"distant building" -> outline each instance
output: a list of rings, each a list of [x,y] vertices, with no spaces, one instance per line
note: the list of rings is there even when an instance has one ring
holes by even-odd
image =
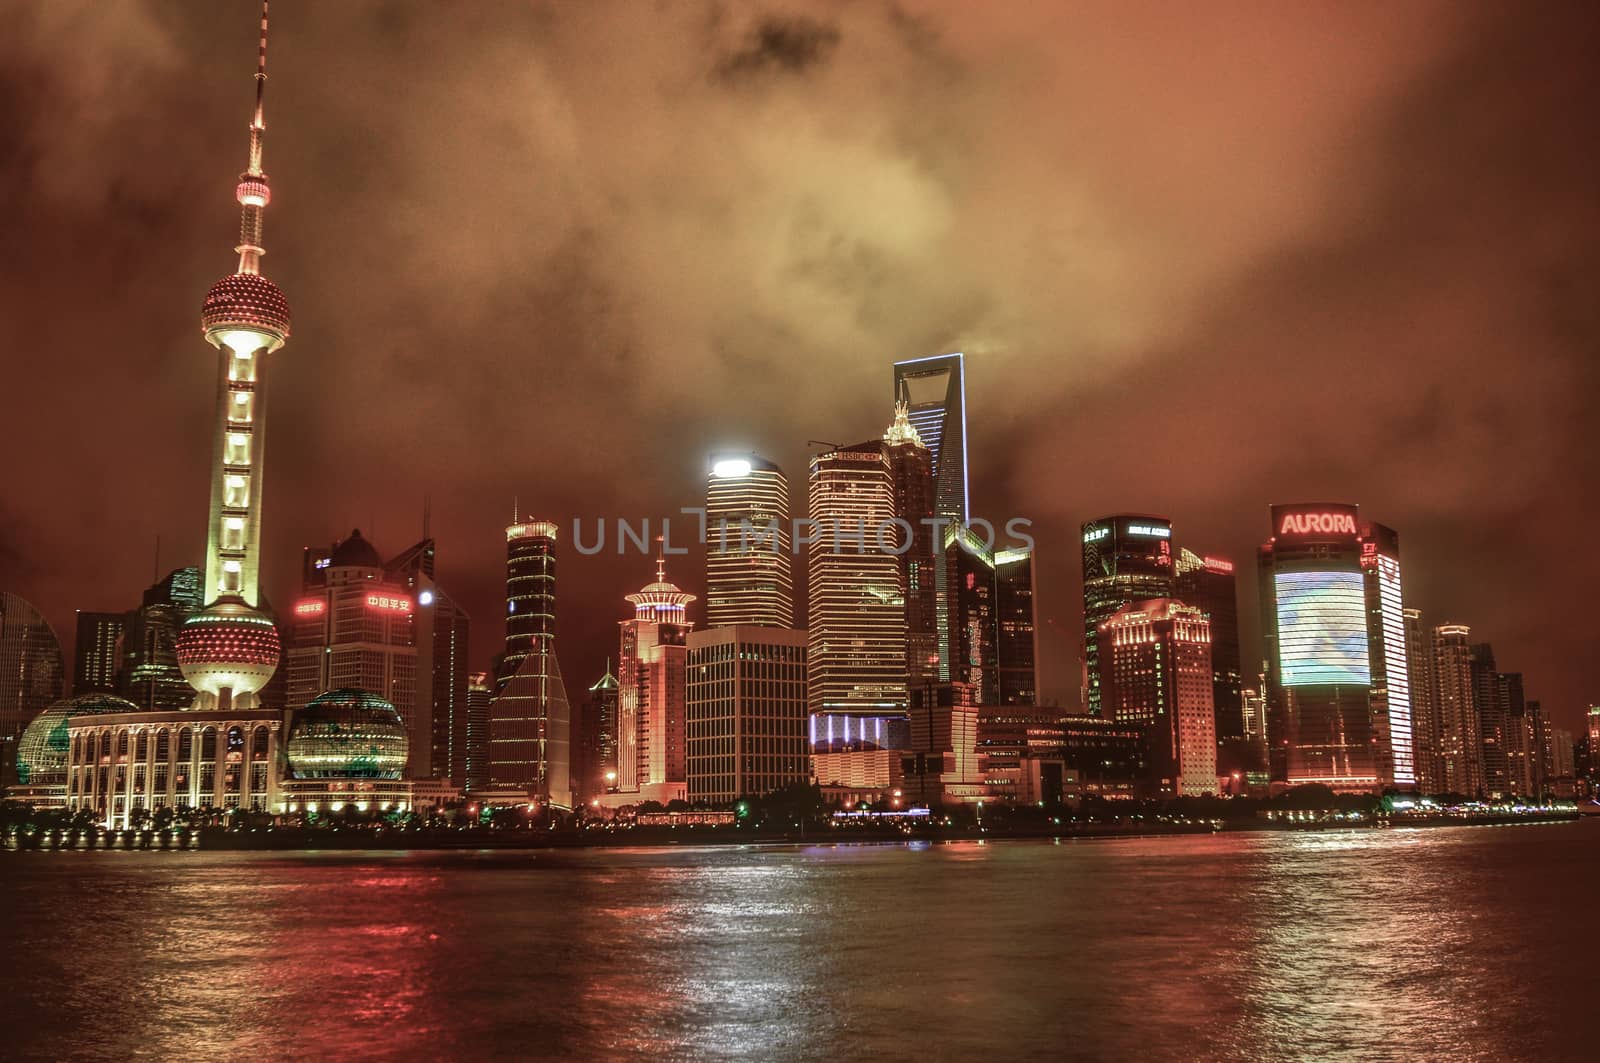
[[[1357,507],[1336,502],[1271,506],[1273,537],[1258,551],[1263,630],[1268,665],[1269,751],[1271,779],[1294,785],[1318,783],[1342,790],[1375,790],[1381,785],[1371,707],[1371,655]]]
[[[185,679],[178,662],[176,646],[178,634],[184,622],[201,608],[201,570],[197,567],[185,567],[174,570],[144,592],[140,607],[126,615],[118,677],[118,692],[143,711],[171,711],[187,708],[194,699],[194,691]]]
[[[1001,705],[1029,706],[1038,703],[1037,672],[1038,655],[1033,549],[1016,547],[996,551],[994,555],[995,595],[997,702]]]
[[[956,682],[913,689],[909,714],[909,752],[903,759],[904,790],[916,802],[930,805],[970,803],[984,797],[978,750],[977,721],[979,713],[977,689],[968,683]]]
[[[1484,775],[1478,715],[1474,698],[1473,655],[1469,626],[1446,623],[1433,628],[1433,686],[1438,724],[1439,792],[1477,796],[1484,791]]]
[[[1239,628],[1235,566],[1231,560],[1215,556],[1201,556],[1185,548],[1180,550],[1175,568],[1174,591],[1177,598],[1207,613],[1212,639],[1213,702],[1216,735],[1219,746],[1229,741],[1243,738],[1245,733],[1242,709],[1243,680]]]
[[[462,773],[465,789],[470,793],[481,791],[489,787],[489,742],[490,720],[494,695],[494,686],[490,672],[473,672],[468,675],[466,735]],[[456,770],[452,761],[452,774]]]
[[[0,743],[5,745],[8,760],[15,743],[32,719],[63,697],[64,659],[59,641],[41,612],[20,596],[0,591]]]
[[[617,792],[646,800],[668,801],[685,797],[687,786],[687,637],[693,626],[686,616],[686,608],[696,598],[666,579],[664,557],[657,558],[655,580],[627,598],[634,610],[633,617],[620,622],[620,648],[618,668]]]
[[[1440,726],[1435,689],[1432,632],[1423,622],[1420,610],[1405,607],[1402,611],[1406,648],[1407,667],[1412,708],[1413,746],[1418,788],[1423,794],[1443,793],[1442,781],[1444,773],[1440,753]]]
[[[777,464],[753,454],[724,455],[713,456],[707,483],[706,508],[707,626],[755,625],[790,629],[794,620],[794,602],[788,480]]]
[[[686,770],[688,800],[720,807],[740,797],[759,797],[809,778],[807,741],[806,632],[753,625],[741,625],[690,632],[687,637]]]
[[[1508,706],[1504,703],[1492,646],[1488,643],[1475,643],[1470,648],[1470,677],[1473,706],[1477,716],[1483,792],[1490,797],[1502,797],[1511,793],[1508,748]]]
[[[1160,599],[1127,605],[1100,625],[1099,635],[1102,676],[1102,713],[1121,723],[1137,723],[1146,729],[1152,774],[1162,795],[1191,796],[1217,791],[1217,772],[1209,622],[1204,610],[1170,599]]]
[[[1123,513],[1086,522],[1081,526],[1084,617],[1085,705],[1089,715],[1102,713],[1103,668],[1099,658],[1099,627],[1120,609],[1134,602],[1170,598],[1174,596],[1174,564],[1171,521],[1164,517]]]
[[[617,779],[617,741],[619,681],[611,671],[609,659],[605,671],[601,678],[588,688],[581,715],[581,726],[575,726],[574,786],[579,804],[585,803],[614,789]]]
[[[1409,790],[1417,786],[1412,690],[1402,590],[1398,534],[1392,529],[1374,522],[1362,525],[1361,564],[1365,585],[1369,654],[1371,678],[1370,697],[1378,778],[1382,784]]]
[[[125,613],[88,612],[79,610],[76,615],[76,634],[74,647],[73,694],[98,693],[115,693],[118,688],[118,675],[121,663],[120,654],[121,641],[127,617]]]
[[[899,560],[906,615],[906,669],[909,684],[916,686],[951,680],[949,631],[940,624],[941,615],[948,621],[948,601],[941,610],[939,587],[944,586],[945,574],[940,572],[942,537],[935,533],[934,484],[931,453],[911,423],[907,402],[896,402],[895,418],[883,436],[884,453],[892,476],[895,512],[908,538]]]
[[[416,711],[407,719],[409,756],[408,777],[450,779],[459,787],[464,785],[467,733],[468,654],[470,639],[470,618],[465,609],[440,587],[435,578],[436,541],[425,534],[423,539],[385,564],[386,577],[405,586],[414,602],[417,688]]]
[[[886,800],[905,785],[905,766],[911,743],[910,724],[904,711],[876,711],[863,709],[812,713],[808,720],[808,740],[813,778],[829,801],[849,803]]]
[[[1543,715],[1541,701],[1524,699],[1521,673],[1503,673],[1500,678],[1502,689],[1501,695],[1509,710],[1508,722],[1512,739],[1508,754],[1513,793],[1524,799],[1538,799],[1546,793],[1547,783],[1544,767],[1547,723]]]
[[[809,546],[808,573],[809,622],[808,693],[813,714],[830,710],[904,711],[907,701],[906,624],[899,560],[892,550],[880,548],[880,533],[890,547],[898,542],[893,476],[881,442],[873,441],[813,456],[810,466],[809,511],[816,540]]]
[[[1576,778],[1575,744],[1573,733],[1567,729],[1556,727],[1549,727],[1546,731],[1545,771],[1547,778],[1553,782],[1559,779],[1571,780]]]

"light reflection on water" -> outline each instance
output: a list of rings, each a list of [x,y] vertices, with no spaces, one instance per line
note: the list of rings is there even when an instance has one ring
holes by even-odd
[[[6,1058],[331,1058],[709,1057],[866,1059],[1012,1057],[1238,1059],[1582,1059],[1591,993],[1584,957],[1600,945],[1600,916],[1588,893],[1600,870],[1600,828],[1582,823],[1534,827],[940,845],[767,847],[518,853],[321,854],[37,853],[0,855],[0,990],[15,1016]]]

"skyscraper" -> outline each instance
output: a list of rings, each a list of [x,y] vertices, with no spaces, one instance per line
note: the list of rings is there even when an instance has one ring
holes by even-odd
[[[893,551],[904,531],[896,526],[893,477],[881,442],[873,441],[816,455],[810,462],[809,514],[815,539],[809,546],[808,589],[809,608],[808,696],[813,713],[837,709],[904,710],[907,706],[905,609],[898,558]]]
[[[993,554],[976,534],[961,525],[948,525],[943,528],[942,558],[946,568],[950,600],[949,619],[950,682],[968,686],[970,702],[975,705],[998,705],[998,634],[996,573]]]
[[[713,456],[708,477],[706,505],[707,626],[720,627],[740,624],[792,628],[794,616],[791,541],[787,479],[777,464],[753,454]]]
[[[908,682],[915,686],[951,680],[949,630],[938,622],[941,615],[948,617],[948,603],[941,609],[939,590],[946,576],[941,571],[941,540],[931,519],[935,516],[934,484],[931,453],[910,421],[908,403],[896,402],[895,418],[883,436],[884,452],[893,480],[895,512],[908,539],[899,560],[906,615],[906,654]]]
[[[1171,543],[1171,522],[1166,517],[1123,513],[1083,523],[1081,530],[1084,609],[1085,708],[1090,715],[1101,713],[1102,670],[1099,660],[1099,626],[1124,606],[1140,601],[1169,598],[1174,595],[1174,561]]]
[[[413,778],[450,778],[455,785],[464,785],[465,766],[467,731],[468,652],[471,620],[465,609],[440,587],[435,577],[436,543],[425,531],[423,539],[384,564],[386,578],[404,586],[414,602],[417,682],[416,709],[411,716],[402,716],[407,725],[409,753],[408,775]]]
[[[1412,697],[1397,534],[1392,528],[1369,522],[1362,527],[1361,564],[1364,577],[1371,679],[1370,693],[1378,776],[1382,783],[1406,789],[1416,788],[1417,782]]]
[[[466,790],[470,793],[480,792],[489,786],[489,733],[491,709],[494,696],[494,686],[490,672],[473,672],[468,675],[466,735],[463,753],[464,763],[458,768],[453,758],[451,768],[453,780],[458,777],[455,773],[459,770]]]
[[[625,598],[634,608],[633,618],[620,621],[620,648],[618,676],[617,790],[647,800],[667,801],[682,798],[686,792],[687,636],[693,625],[686,618],[687,605],[696,598],[666,579],[664,555],[656,560],[656,580]]]
[[[1357,506],[1333,503],[1272,506],[1273,537],[1260,550],[1263,633],[1269,670],[1269,753],[1272,778],[1294,784],[1319,783],[1346,790],[1371,789],[1380,785],[1370,704],[1371,668],[1364,578],[1362,574]]]
[[[64,661],[59,641],[41,612],[20,596],[0,591],[0,742],[15,742],[32,719],[62,697],[64,681]]]
[[[202,324],[205,337],[220,353],[203,600],[206,607],[184,620],[175,648],[183,675],[197,691],[196,708],[250,708],[278,665],[281,649],[275,625],[260,609],[259,569],[267,389],[266,357],[282,347],[290,335],[290,308],[281,290],[261,274],[264,213],[271,196],[268,177],[262,168],[266,71],[267,12],[264,2],[247,168],[234,189],[241,208],[237,271],[214,284],[203,300]]]
[[[74,649],[73,695],[91,693],[117,693],[121,659],[121,644],[128,614],[78,611],[76,618],[76,634]]]
[[[118,681],[119,693],[144,711],[167,711],[185,707],[193,701],[195,693],[184,678],[177,659],[176,641],[183,622],[201,608],[202,572],[193,566],[174,570],[144,592],[140,607],[126,616]]]
[[[906,404],[909,421],[920,440],[929,449],[935,488],[934,511],[956,523],[964,523],[969,517],[964,380],[964,354],[957,352],[894,363],[895,404]]]
[[[1418,789],[1427,794],[1442,792],[1441,782],[1443,771],[1439,757],[1440,744],[1438,715],[1435,696],[1432,633],[1423,623],[1420,610],[1403,607],[1402,612],[1405,639],[1408,676],[1412,708],[1413,748]]]
[[[996,551],[994,555],[997,676],[997,704],[1008,706],[1027,706],[1037,704],[1037,665],[1038,659],[1033,552],[1031,548],[1017,547]]]
[[[610,669],[608,660],[604,675],[588,688],[582,719],[582,742],[581,773],[575,775],[575,785],[580,803],[605,793],[615,785],[617,774],[617,741],[619,681]]]
[[[1216,751],[1209,621],[1204,610],[1167,598],[1126,605],[1101,624],[1098,632],[1104,680],[1101,711],[1119,723],[1137,723],[1145,728],[1150,752],[1150,766],[1162,795],[1189,796],[1217,791]]]
[[[1186,548],[1180,550],[1175,569],[1174,590],[1179,599],[1204,611],[1209,618],[1213,680],[1214,728],[1219,745],[1244,737],[1241,692],[1243,686],[1235,569],[1233,561],[1220,557],[1198,555]]]
[[[1510,791],[1507,726],[1507,706],[1503,703],[1494,653],[1490,643],[1475,643],[1470,646],[1470,668],[1472,703],[1478,719],[1478,734],[1482,768],[1482,784],[1484,793],[1491,798],[1505,796]]]
[[[1482,793],[1484,782],[1478,713],[1474,699],[1471,633],[1467,625],[1445,624],[1433,628],[1433,689],[1438,731],[1439,788],[1441,792],[1476,796]]]
[[[555,807],[572,807],[571,752],[571,712],[555,649],[555,524],[547,521],[516,522],[507,528],[507,603],[506,650],[498,668],[497,691],[490,713],[490,782],[494,787],[522,791]]]
[[[688,800],[724,806],[743,796],[761,796],[809,778],[807,747],[806,631],[742,625],[689,632],[687,639],[686,766]]]

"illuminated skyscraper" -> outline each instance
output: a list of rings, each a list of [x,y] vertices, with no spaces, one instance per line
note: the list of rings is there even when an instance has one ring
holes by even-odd
[[[1099,659],[1099,626],[1123,607],[1138,601],[1171,598],[1174,593],[1174,564],[1171,523],[1167,518],[1147,515],[1122,514],[1085,522],[1081,527],[1084,612],[1085,707],[1091,715],[1101,713],[1102,674]]]
[[[424,538],[385,564],[385,578],[404,586],[414,603],[417,681],[416,712],[404,718],[407,724],[409,756],[408,775],[413,778],[450,778],[455,785],[464,785],[467,733],[468,650],[470,635],[470,616],[438,583],[435,577],[436,543],[424,528]]]
[[[494,693],[494,686],[490,672],[472,672],[468,676],[466,738],[461,778],[466,791],[474,793],[487,789],[489,783],[489,738],[490,716]],[[458,770],[452,760],[452,781],[457,777],[454,773]]]
[[[871,441],[813,456],[810,465],[809,511],[815,540],[809,546],[808,593],[809,604],[808,697],[813,713],[829,710],[905,710],[907,703],[905,609],[898,556],[892,551],[904,533],[896,524],[893,476],[881,441]]]
[[[74,648],[73,695],[92,693],[115,693],[118,689],[117,680],[121,662],[121,645],[128,614],[79,611],[76,616],[76,635]]]
[[[1371,665],[1364,578],[1362,574],[1357,506],[1333,503],[1272,506],[1273,538],[1259,550],[1263,630],[1269,668],[1269,755],[1272,778],[1293,784],[1320,783],[1346,790],[1373,789],[1380,785],[1370,702]]]
[[[1433,687],[1438,728],[1439,792],[1476,796],[1482,792],[1484,783],[1478,712],[1475,705],[1472,675],[1472,649],[1470,628],[1466,625],[1446,624],[1433,628]]]
[[[198,693],[194,708],[251,708],[278,665],[281,649],[275,625],[258,609],[263,462],[266,421],[266,357],[282,347],[290,335],[290,309],[281,290],[260,274],[265,209],[270,201],[269,181],[262,167],[266,70],[267,6],[264,1],[247,169],[236,184],[235,195],[242,209],[237,270],[212,286],[202,304],[203,335],[220,352],[206,564],[202,595],[206,606],[186,620],[175,645],[180,668]]]
[[[1015,547],[996,551],[994,555],[995,591],[997,704],[1007,706],[1024,706],[1037,704],[1037,634],[1033,553],[1031,548]]]
[[[575,763],[582,763],[575,770],[575,789],[580,803],[605,793],[615,786],[617,770],[617,741],[619,681],[610,669],[608,660],[604,675],[588,689],[582,717],[581,736],[581,758],[575,757]]]
[[[908,418],[920,441],[929,449],[935,488],[934,510],[954,523],[964,523],[969,517],[964,380],[964,355],[957,352],[894,363],[895,402],[907,406]]]
[[[788,481],[777,464],[753,454],[713,456],[708,479],[706,505],[707,626],[757,625],[786,628],[793,626],[794,612]]]
[[[1600,759],[1600,705],[1592,705],[1588,708],[1586,717],[1587,727],[1587,739],[1591,766]]]
[[[1217,792],[1217,781],[1210,632],[1205,611],[1168,598],[1128,604],[1100,625],[1098,633],[1104,680],[1101,712],[1120,723],[1137,723],[1145,728],[1150,750],[1150,766],[1162,795],[1187,796]]]
[[[906,548],[899,558],[906,613],[907,677],[914,687],[951,679],[949,629],[940,625],[940,615],[948,616],[948,608],[940,609],[939,589],[945,578],[941,571],[941,542],[930,519],[935,515],[934,486],[931,453],[910,421],[907,402],[896,402],[895,418],[883,436],[883,443],[894,486],[896,516],[905,523],[902,529],[908,536]]]
[[[496,695],[490,711],[490,783],[497,788],[526,791],[529,795],[560,808],[572,807],[571,752],[571,712],[555,649],[555,561],[556,525],[547,521],[516,522],[507,528],[507,604],[506,651],[500,662]]]
[[[174,570],[145,591],[139,608],[127,614],[122,642],[122,656],[118,679],[119,693],[144,711],[174,710],[191,705],[195,693],[184,678],[177,659],[176,641],[183,622],[201,608],[202,571],[192,566]]]
[[[1216,735],[1219,745],[1244,737],[1241,692],[1243,685],[1235,571],[1234,563],[1226,558],[1198,555],[1186,548],[1180,550],[1175,569],[1175,593],[1179,599],[1204,611],[1209,617]]]
[[[1381,783],[1409,790],[1417,785],[1412,697],[1397,532],[1383,525],[1369,522],[1362,527],[1361,564],[1364,575],[1371,677],[1371,703],[1377,770]]]
[[[690,632],[687,638],[686,767],[688,800],[725,806],[741,796],[761,796],[809,778],[807,746],[806,632],[753,626],[736,626]]]
[[[625,599],[634,607],[634,617],[620,622],[620,649],[618,677],[617,791],[664,802],[683,797],[686,791],[687,636],[693,625],[686,619],[686,607],[696,598],[665,579],[664,557],[657,557],[655,580]]]
[[[1502,701],[1494,653],[1490,643],[1476,643],[1470,647],[1470,666],[1472,701],[1478,720],[1478,736],[1483,775],[1482,782],[1485,795],[1496,798],[1505,796],[1510,792],[1507,725],[1507,707]]]
[[[1406,644],[1407,666],[1412,709],[1413,747],[1418,789],[1427,794],[1442,792],[1441,782],[1443,771],[1439,758],[1440,731],[1434,686],[1432,631],[1422,622],[1421,611],[1405,607],[1402,612]]]
[[[36,608],[19,596],[8,592],[0,592],[0,743],[15,742],[32,719],[62,697],[64,681],[64,661],[59,641],[48,623]]]

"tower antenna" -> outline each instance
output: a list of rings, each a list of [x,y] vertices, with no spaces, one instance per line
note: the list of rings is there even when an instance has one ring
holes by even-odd
[[[247,168],[241,176],[235,194],[241,206],[240,244],[234,249],[241,256],[237,272],[241,274],[260,274],[260,257],[266,253],[262,244],[264,210],[271,198],[268,178],[262,168],[264,121],[264,91],[267,78],[266,65],[269,0],[263,0],[261,16],[255,103],[252,121],[249,127],[250,141]]]

